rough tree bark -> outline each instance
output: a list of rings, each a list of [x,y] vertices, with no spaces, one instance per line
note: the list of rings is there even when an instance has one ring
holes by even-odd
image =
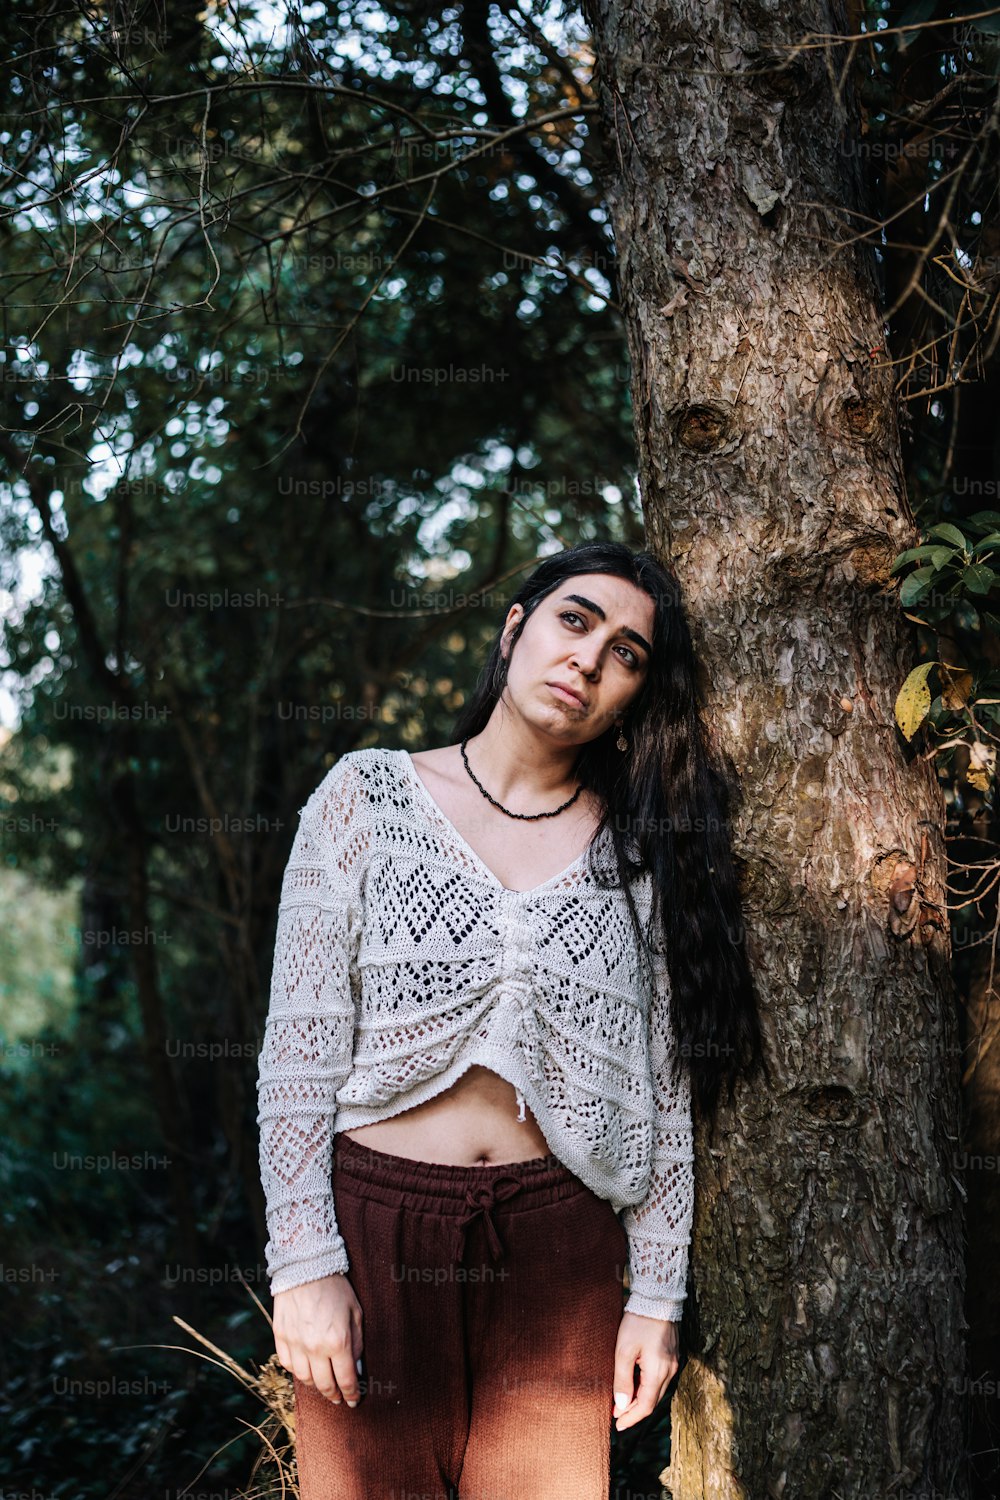
[[[689,1355],[673,1403],[669,1484],[674,1500],[966,1495],[960,1398],[963,1352],[961,1201],[954,1182],[959,1119],[956,1017],[942,920],[943,808],[932,769],[905,747],[893,724],[893,698],[913,659],[888,572],[894,554],[914,539],[903,490],[890,372],[874,370],[884,339],[873,262],[859,246],[830,255],[837,204],[868,210],[851,93],[837,95],[847,48],[785,50],[806,32],[844,34],[840,6],[781,7],[761,0],[586,0],[594,36],[612,215],[629,343],[640,477],[650,545],[677,567],[696,635],[714,732],[739,773],[744,799],[735,833],[776,1091],[740,1089],[735,1109],[698,1133],[696,1222],[684,1343]]]

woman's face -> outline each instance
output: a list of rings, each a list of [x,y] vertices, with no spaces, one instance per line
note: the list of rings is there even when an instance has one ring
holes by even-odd
[[[530,616],[511,656],[504,696],[532,724],[566,743],[581,744],[591,741],[621,719],[646,682],[653,643],[654,602],[646,592],[612,574],[589,573],[565,579],[543,599]],[[509,653],[509,638],[524,612],[522,605],[512,605],[505,623],[503,651]],[[576,691],[582,703],[557,690],[561,687]]]

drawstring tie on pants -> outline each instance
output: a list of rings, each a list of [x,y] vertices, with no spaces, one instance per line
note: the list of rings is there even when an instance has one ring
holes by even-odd
[[[456,1258],[460,1261],[464,1254],[466,1228],[480,1213],[484,1216],[492,1259],[496,1260],[502,1257],[503,1247],[489,1211],[496,1203],[510,1198],[522,1188],[521,1180],[509,1174],[500,1174],[493,1182],[468,1189],[466,1193],[466,1202],[469,1210],[458,1222]]]

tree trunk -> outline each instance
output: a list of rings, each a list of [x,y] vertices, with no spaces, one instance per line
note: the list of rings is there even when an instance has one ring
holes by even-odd
[[[954,1181],[959,1128],[957,1033],[943,906],[942,802],[931,766],[906,747],[893,724],[894,697],[913,659],[888,571],[895,553],[914,539],[903,492],[890,372],[873,370],[884,341],[873,261],[861,245],[831,253],[838,205],[869,212],[856,145],[854,99],[836,97],[847,48],[801,50],[787,67],[784,46],[806,32],[843,32],[840,7],[723,6],[719,0],[587,0],[595,41],[612,214],[630,353],[640,480],[651,548],[672,562],[681,580],[704,672],[710,724],[740,776],[744,801],[734,830],[775,1091],[741,1089],[712,1131],[699,1123],[691,1290],[682,1337],[688,1355],[673,1403],[669,1487],[675,1500],[967,1495],[961,1416],[963,1349],[961,1202]]]

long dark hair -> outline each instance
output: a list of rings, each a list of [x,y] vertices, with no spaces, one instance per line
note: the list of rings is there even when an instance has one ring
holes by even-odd
[[[541,601],[564,580],[589,572],[618,575],[646,592],[654,601],[653,653],[643,687],[623,717],[628,752],[617,750],[618,729],[614,724],[580,749],[574,769],[577,779],[599,796],[605,809],[589,848],[594,851],[606,830],[613,843],[616,879],[624,890],[641,952],[648,961],[655,950],[662,953],[669,977],[671,1019],[678,1042],[677,1066],[689,1065],[694,1105],[707,1115],[714,1112],[723,1083],[731,1104],[737,1076],[767,1069],[728,830],[736,786],[710,751],[699,709],[694,650],[676,577],[649,552],[635,552],[617,541],[594,541],[580,544],[543,560],[512,598],[524,611],[512,634],[506,659],[502,653],[500,627],[475,689],[456,721],[452,735],[458,743],[483,731],[505,687],[510,659],[528,620]],[[652,872],[653,904],[650,932],[642,933],[630,885],[644,869]]]

